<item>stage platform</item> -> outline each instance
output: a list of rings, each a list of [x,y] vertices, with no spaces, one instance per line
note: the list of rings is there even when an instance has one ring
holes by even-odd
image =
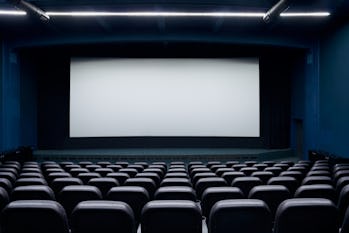
[[[240,161],[253,160],[257,161],[276,160],[290,160],[295,161],[301,159],[301,158],[296,157],[294,152],[291,148],[283,149],[257,149],[235,148],[151,148],[153,149],[147,148],[143,149],[139,148],[130,148],[128,149],[85,149],[63,150],[36,150],[33,152],[34,158],[39,161],[49,160],[58,161],[80,161],[84,160],[97,161],[101,161],[105,160],[112,161],[119,161],[123,160],[131,162],[134,161],[145,161],[149,162],[156,161],[163,161],[167,162],[174,161],[182,161],[186,162],[193,161],[222,161],[235,160]]]

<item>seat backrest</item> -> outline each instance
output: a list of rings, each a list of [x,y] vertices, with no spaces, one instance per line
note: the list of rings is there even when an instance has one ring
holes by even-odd
[[[141,173],[143,172],[136,174],[136,177],[149,178],[151,178],[155,183],[157,187],[160,185],[161,180],[160,176],[156,173],[150,173],[152,172],[146,173]]]
[[[332,179],[330,178],[332,177],[326,176],[308,176],[304,178],[302,182],[302,185],[306,185],[319,184],[325,184],[332,185],[333,183]]]
[[[189,179],[187,178],[166,178],[162,180],[160,185],[161,187],[170,186],[183,186],[192,187],[192,185]]]
[[[256,186],[263,185],[262,181],[257,177],[238,177],[233,180],[232,185],[234,187],[238,187],[243,193],[246,199],[251,189]]]
[[[55,196],[54,193],[50,187],[43,185],[31,185],[27,186],[19,186],[17,187],[12,191],[11,198],[12,201],[19,200],[55,200]]]
[[[156,189],[156,185],[154,181],[152,179],[148,178],[130,178],[126,180],[124,184],[126,186],[139,186],[144,188],[147,190],[150,197],[151,198],[153,197]]]
[[[15,185],[17,187],[21,186],[36,185],[47,185],[47,183],[45,179],[41,178],[20,178],[16,180]]]
[[[62,205],[65,209],[68,216],[69,216],[74,208],[78,203],[82,201],[93,200],[100,200],[102,199],[102,195],[100,191],[97,187],[85,185],[72,185],[64,187],[58,195],[57,199]]]
[[[274,229],[274,233],[338,233],[337,218],[337,212],[336,207],[330,200],[318,198],[297,198],[293,199],[288,199],[281,203],[276,213]]]
[[[129,205],[123,202],[111,201],[83,201],[78,204],[74,209],[71,216],[71,227],[72,233],[115,233],[115,232],[122,233],[136,233],[136,226],[133,212]]]
[[[87,185],[90,179],[96,178],[100,178],[102,176],[98,173],[93,172],[90,172],[86,173],[81,173],[77,175],[79,176],[77,176],[83,183],[83,184]]]
[[[184,233],[202,233],[202,222],[201,211],[199,207],[195,202],[184,200],[157,200],[148,202],[144,207],[142,212],[141,225],[141,233],[177,233],[179,232]]]
[[[348,209],[349,205],[349,184],[345,186],[344,186],[341,191],[338,198],[338,204],[337,204],[339,216],[339,222],[342,223],[343,219],[347,209]]]
[[[333,187],[333,186],[325,184],[315,184],[313,185],[303,185],[299,187],[296,191],[294,196],[297,198],[323,198],[331,200],[335,203],[336,203],[336,193],[334,188]]]
[[[52,181],[50,186],[56,195],[66,186],[73,185],[83,185],[83,183],[79,178],[69,177],[57,178]]]
[[[237,171],[233,172],[226,172],[222,174],[222,177],[227,181],[228,185],[231,185],[233,180],[238,177],[242,177],[247,176],[242,172]]]
[[[125,181],[129,178],[131,177],[126,173],[118,172],[113,172],[115,173],[111,173],[107,174],[107,177],[113,178],[117,180],[121,186],[122,185],[123,185]]]
[[[194,189],[190,187],[184,186],[169,186],[167,187],[161,187],[155,192],[154,199],[157,200],[187,200],[196,201],[196,194]]]
[[[227,182],[222,178],[220,177],[209,177],[207,178],[202,178],[198,180],[195,186],[196,192],[197,192],[197,196],[200,200],[202,196],[202,195],[206,188],[213,187],[221,187],[228,186]]]
[[[262,185],[260,186],[256,186],[250,190],[248,198],[261,200],[265,202],[271,211],[272,217],[274,219],[275,214],[278,207],[283,201],[292,197],[291,193],[289,191],[285,186],[279,185]]]
[[[243,199],[244,197],[243,193],[242,192],[239,188],[235,187],[211,187],[209,188],[208,188],[203,192],[201,204],[202,208],[203,215],[207,218],[209,217],[209,214],[213,205],[217,202],[221,200],[230,199]]]
[[[98,188],[101,192],[104,199],[105,198],[110,189],[114,187],[119,186],[119,184],[117,180],[113,178],[103,177],[101,178],[93,178],[89,180],[88,185],[94,186]]]
[[[0,187],[0,214],[3,209],[9,202],[10,201],[8,193],[4,188]]]
[[[11,193],[13,187],[11,182],[7,179],[5,178],[0,178],[0,187],[5,189],[7,192],[7,193]]]
[[[150,199],[149,195],[146,189],[142,187],[136,186],[121,186],[117,187],[113,187],[108,193],[106,199],[116,201],[121,201],[127,203],[132,209],[134,213],[136,221],[139,222],[140,220],[141,213],[142,209],[144,206]]]
[[[20,201],[15,201],[10,203],[6,206],[1,214],[1,219],[2,233],[65,233],[69,233],[69,231],[66,214],[62,206],[58,203],[54,201],[44,200],[22,200]]]
[[[260,178],[263,183],[263,184],[267,184],[267,182],[268,182],[270,178],[274,177],[274,174],[272,172],[264,171],[256,171],[258,172],[253,172],[251,175],[251,176]]]
[[[293,177],[289,177],[285,176],[283,177],[273,177],[269,180],[267,184],[270,185],[282,185],[286,187],[287,187],[291,194],[292,196],[298,187],[299,186],[299,182]]]
[[[107,175],[107,174],[115,172],[114,171],[114,170],[110,168],[98,168],[93,172],[99,173],[102,177],[106,177]]]
[[[270,212],[268,206],[264,202],[260,200],[248,199],[240,199],[238,200],[223,200],[219,201],[213,206],[211,210],[209,219],[208,228],[210,233],[224,233],[229,232],[250,233],[254,232],[263,233],[272,233],[272,220]]]

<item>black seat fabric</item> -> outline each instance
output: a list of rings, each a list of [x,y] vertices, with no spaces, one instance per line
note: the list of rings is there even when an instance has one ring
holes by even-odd
[[[58,203],[54,201],[42,200],[23,200],[12,202],[5,207],[1,215],[1,219],[2,233],[69,233],[69,231],[66,214],[62,206]]]
[[[274,231],[276,233],[338,233],[337,218],[337,212],[336,207],[330,200],[318,198],[297,198],[293,199],[288,199],[281,203],[276,213]]]
[[[83,184],[87,185],[90,180],[91,179],[95,178],[99,178],[102,176],[98,173],[93,172],[90,172],[86,173],[82,173],[78,174],[78,178],[83,182]]]
[[[266,203],[270,210],[272,215],[272,218],[274,218],[276,211],[278,207],[283,201],[292,197],[289,191],[285,186],[277,185],[260,185],[262,186],[257,186],[251,189],[248,198],[252,199],[256,199],[264,201]]]
[[[10,199],[9,201],[9,197],[8,193],[4,188],[0,187],[0,214],[1,212],[5,206],[9,203]]]
[[[196,201],[196,197],[195,190],[192,189],[194,188],[183,186],[169,186],[167,187],[162,187],[158,189],[155,193],[154,198],[156,200],[187,200]]]
[[[116,172],[112,173],[107,174],[107,177],[113,178],[117,180],[120,185],[123,185],[125,181],[129,178],[131,177],[126,173]]]
[[[210,233],[226,233],[230,232],[247,233],[272,233],[272,218],[268,206],[264,202],[260,200],[248,199],[241,199],[239,200],[223,200],[216,203],[212,208],[210,214],[208,226]]]
[[[316,184],[314,185],[304,185],[299,187],[296,191],[294,196],[297,198],[323,198],[331,200],[336,203],[336,193],[334,189],[331,185],[323,184]]]
[[[11,198],[12,201],[17,200],[55,200],[55,196],[54,193],[50,187],[43,185],[32,185],[28,186],[21,186],[17,187],[12,191]]]
[[[78,203],[82,201],[93,200],[100,200],[102,199],[102,195],[100,191],[97,187],[85,185],[70,185],[72,186],[67,186],[63,188],[61,192],[59,193],[57,198],[58,200],[62,205],[65,209],[68,216],[69,216],[74,208]]]
[[[343,219],[347,209],[348,209],[349,205],[349,185],[347,185],[343,187],[339,195],[338,201],[338,205],[339,219],[340,223],[342,223]]]
[[[192,187],[192,185],[189,179],[187,178],[167,178],[163,179],[160,185],[161,187],[170,186],[183,186]]]
[[[156,189],[156,185],[154,181],[152,179],[148,178],[130,178],[126,180],[124,184],[126,186],[138,186],[143,187],[147,190],[150,197],[151,198],[152,198],[154,194]]]
[[[197,194],[197,196],[200,200],[202,196],[202,195],[206,188],[213,187],[221,187],[228,186],[226,181],[223,178],[219,177],[210,177],[206,178],[202,178],[198,180],[195,187]]]
[[[56,194],[58,194],[65,186],[74,185],[83,185],[83,182],[78,178],[70,177],[66,177],[64,178],[57,178],[53,180],[50,186],[55,193]]]
[[[302,182],[302,185],[306,185],[319,184],[325,184],[332,185],[333,183],[331,177],[325,176],[308,176],[310,177],[305,177]]]
[[[158,200],[148,202],[144,207],[142,213],[141,225],[141,229],[142,233],[179,233],[202,233],[202,228],[201,211],[199,207],[195,202],[184,200]]]
[[[248,195],[250,191],[253,187],[258,186],[263,184],[261,180],[257,177],[238,177],[233,180],[232,185],[234,187],[238,187],[243,193],[245,197],[248,197]]]
[[[285,176],[283,177],[275,177],[271,178],[268,182],[268,185],[282,185],[286,187],[287,187],[291,194],[292,196],[298,187],[299,186],[299,182],[293,177],[289,177]]]
[[[72,233],[116,233],[114,232],[123,233],[136,233],[136,226],[133,212],[129,205],[123,202],[109,201],[85,201],[79,203],[74,209],[71,216],[71,227]]]
[[[94,178],[89,180],[88,185],[94,186],[98,188],[101,192],[104,199],[105,198],[110,189],[114,187],[119,186],[119,184],[117,180],[113,178],[101,177],[103,178]]]
[[[231,185],[232,181],[236,178],[238,177],[242,177],[247,176],[242,172],[227,172],[223,173],[222,177],[227,181],[228,185]]]
[[[230,199],[242,199],[245,197],[244,196],[240,189],[235,187],[212,187],[208,188],[203,192],[201,204],[202,208],[203,215],[207,218],[209,217],[209,214],[213,205],[217,202],[221,200]]]
[[[4,178],[0,178],[0,187],[5,189],[7,192],[7,193],[11,193],[12,189],[13,185],[12,187],[12,184],[8,179]]]
[[[47,183],[45,179],[41,178],[20,178],[16,180],[15,185],[16,187],[20,186],[37,185],[47,185]]]
[[[150,199],[149,195],[146,189],[142,187],[134,186],[121,186],[119,187],[113,187],[108,193],[106,198],[109,200],[125,202],[126,203],[131,207],[134,213],[137,223],[140,219],[142,209],[144,206]]]

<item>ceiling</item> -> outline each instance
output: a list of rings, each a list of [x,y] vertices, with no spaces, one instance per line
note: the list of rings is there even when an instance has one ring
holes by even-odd
[[[17,17],[10,17],[0,16],[0,34],[4,37],[33,37],[46,35],[51,36],[84,36],[88,35],[107,36],[117,34],[165,34],[194,33],[219,34],[224,35],[237,34],[244,35],[277,34],[285,36],[312,36],[322,31],[332,22],[341,20],[349,14],[349,0],[291,0],[289,11],[327,11],[331,12],[331,16],[325,19],[281,19],[270,25],[266,25],[261,19],[231,18],[166,18],[162,17],[148,18],[113,17],[76,18],[70,17],[51,17],[50,22],[44,23],[34,17],[27,16]],[[160,11],[220,11],[224,12],[231,11],[242,11],[265,12],[277,2],[276,0],[164,0],[117,0],[27,0],[45,11]],[[0,0],[0,9],[15,9],[12,5],[6,0]]]

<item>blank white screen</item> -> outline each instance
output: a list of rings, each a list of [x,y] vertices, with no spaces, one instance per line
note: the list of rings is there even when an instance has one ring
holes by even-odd
[[[136,59],[100,58],[72,58],[70,70],[70,137],[111,137],[134,136],[197,136],[246,137],[259,137],[260,128],[259,111],[259,59]]]

